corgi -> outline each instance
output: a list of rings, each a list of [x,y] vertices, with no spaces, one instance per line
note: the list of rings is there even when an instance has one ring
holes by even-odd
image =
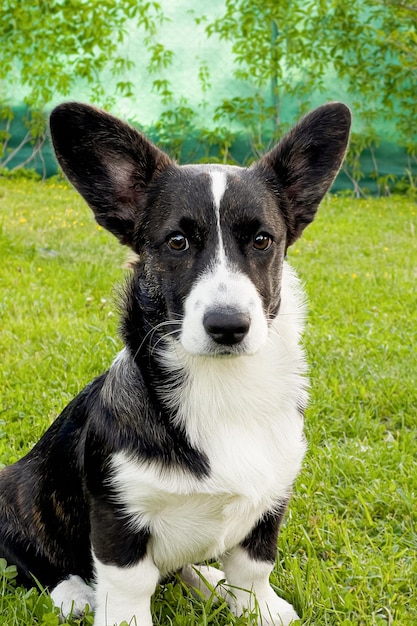
[[[287,250],[314,218],[319,205],[341,167],[349,139],[351,115],[344,103],[328,103],[305,116],[274,148],[249,167],[210,164],[179,165],[134,128],[103,111],[82,103],[64,103],[53,110],[50,120],[51,137],[61,169],[90,206],[98,223],[136,253],[133,268],[121,300],[121,331],[124,347],[106,372],[91,382],[64,410],[26,457],[0,471],[0,556],[17,566],[20,582],[31,586],[35,579],[53,591],[51,596],[63,615],[81,615],[87,605],[95,609],[94,626],[112,626],[123,621],[140,626],[152,626],[151,597],[160,581],[173,572],[180,572],[187,584],[209,597],[214,590],[226,599],[235,615],[247,614],[252,623],[270,626],[287,626],[300,618],[291,604],[277,595],[268,581],[276,559],[278,531],[306,450],[302,421],[308,393],[305,355],[300,343],[305,315],[305,299],[298,278],[285,259]],[[220,562],[222,570],[206,563],[211,560]]]

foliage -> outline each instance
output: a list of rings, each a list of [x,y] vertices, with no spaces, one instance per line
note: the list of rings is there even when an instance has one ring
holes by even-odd
[[[124,40],[130,19],[147,33],[147,42],[151,45],[151,37],[156,34],[157,27],[164,19],[158,2],[139,3],[134,0],[123,0],[117,3],[99,0],[63,0],[48,2],[41,0],[29,0],[24,3],[17,3],[12,0],[3,0],[0,9],[0,42],[2,49],[2,64],[0,70],[0,80],[14,74],[15,80],[25,85],[29,91],[27,101],[34,107],[44,107],[55,95],[68,96],[76,79],[82,78],[91,88],[92,99],[104,103],[110,97],[107,88],[98,78],[98,72],[109,70],[118,79],[133,63],[120,54],[119,44]],[[131,84],[127,81],[116,82],[116,90],[123,95],[129,94]]]
[[[417,353],[415,349],[415,288],[417,260],[416,232],[417,212],[415,204],[402,197],[356,200],[331,196],[323,203],[315,222],[289,251],[289,262],[296,267],[309,293],[310,311],[305,337],[311,376],[311,403],[305,419],[309,450],[303,471],[296,483],[287,518],[280,535],[278,560],[272,579],[275,588],[301,612],[304,626],[414,626],[417,622],[415,591],[417,584],[417,513],[414,500],[417,489],[417,441],[415,435]],[[95,224],[90,211],[74,192],[58,181],[44,183],[4,180],[1,187],[0,210],[1,297],[0,302],[0,351],[3,357],[0,372],[0,464],[10,464],[30,449],[65,404],[93,378],[108,367],[120,347],[117,337],[117,309],[111,296],[114,284],[123,280],[121,269],[126,253],[111,236]],[[159,589],[154,598],[155,624],[247,626],[249,620],[233,618],[224,606],[192,598],[176,579]],[[0,598],[0,626],[31,624],[58,626],[57,616],[44,592],[17,589],[7,574]],[[83,626],[92,623],[89,615]],[[0,580],[4,568],[0,560]]]
[[[264,150],[269,141],[275,141],[287,129],[282,117],[283,102],[285,98],[294,97],[298,100],[299,111],[303,111],[311,80],[307,63],[315,55],[315,47],[305,38],[303,25],[307,22],[311,7],[305,2],[294,2],[287,0],[278,3],[273,0],[225,0],[225,14],[206,27],[207,36],[216,35],[231,42],[233,55],[237,66],[234,77],[247,85],[248,96],[238,96],[227,99],[217,108],[216,118],[240,123],[243,127],[250,130],[254,157]]]
[[[361,192],[360,183],[362,175],[361,155],[367,149],[373,157],[380,140],[378,124],[389,126],[396,142],[405,147],[414,162],[417,152],[417,101],[415,88],[417,67],[417,5],[414,0],[353,0],[347,3],[343,0],[225,0],[225,13],[206,27],[208,36],[216,35],[230,42],[237,66],[234,76],[246,86],[247,97],[236,96],[223,101],[216,111],[217,118],[231,122],[238,121],[246,129],[250,129],[254,156],[268,147],[268,140],[278,138],[287,128],[282,117],[282,110],[295,105],[299,115],[311,106],[311,96],[319,91],[326,97],[338,97],[337,90],[329,94],[326,78],[333,76],[335,85],[345,90],[352,104],[357,121],[345,169],[358,196]],[[379,179],[378,166],[374,159],[374,178]],[[380,182],[383,189],[387,180]]]
[[[352,137],[352,147],[347,162],[354,174],[358,151],[368,148],[371,152],[379,141],[378,124],[384,123],[397,143],[405,148],[414,162],[417,148],[417,104],[415,87],[417,66],[417,4],[413,2],[406,3],[393,0],[354,0],[348,3],[333,0],[329,3],[318,3],[318,12],[310,24],[314,33],[321,32],[325,34],[327,50],[331,57],[334,69],[339,79],[345,83],[352,99],[353,107],[360,119],[359,127]],[[378,179],[378,169],[375,163],[374,177]]]
[[[129,25],[134,24],[138,30],[144,30],[144,42],[151,55],[160,53],[161,44],[156,40],[158,26],[165,20],[158,2],[138,2],[134,0],[122,0],[116,3],[109,0],[54,0],[50,2],[43,0],[29,0],[22,2],[4,0],[0,5],[0,45],[2,52],[2,62],[0,66],[0,86],[14,84],[23,85],[26,91],[25,102],[30,106],[31,116],[26,121],[27,135],[14,152],[18,152],[23,145],[32,144],[33,149],[29,162],[39,153],[46,138],[45,109],[52,99],[58,97],[68,97],[76,81],[81,81],[89,88],[91,100],[109,108],[114,104],[116,95],[127,97],[132,96],[132,82],[124,76],[133,66],[133,62],[121,54],[120,49]],[[14,155],[8,151],[9,131],[13,113],[4,94],[0,118],[5,121],[5,128],[0,136],[3,146],[0,150],[0,164],[6,166]],[[115,93],[109,92],[109,81],[102,81],[102,72],[108,72],[115,81]]]

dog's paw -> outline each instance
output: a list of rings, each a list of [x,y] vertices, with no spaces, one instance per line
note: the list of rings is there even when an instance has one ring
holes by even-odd
[[[79,576],[71,575],[60,583],[52,590],[51,595],[52,600],[55,606],[59,608],[61,618],[65,620],[68,616],[79,617],[85,614],[86,608],[94,609],[95,605],[95,597],[94,590],[89,586]]]
[[[258,624],[264,626],[290,626],[300,619],[298,615],[291,604],[281,598],[276,596],[273,602],[268,602],[265,606],[259,607],[260,611],[260,617],[258,620]]]
[[[207,599],[212,598],[214,594],[226,600],[229,592],[222,583],[225,583],[225,575],[223,571],[208,565],[189,565],[182,568],[180,575],[183,581],[197,597],[202,595]]]
[[[235,588],[231,590],[233,595],[233,600],[229,602],[230,609],[234,614],[239,616],[248,611],[253,618],[253,622],[260,626],[290,626],[300,619],[292,605],[275,594],[271,588],[267,589],[264,594],[258,592],[256,596],[251,592]]]
[[[220,570],[212,566],[204,565],[189,565],[183,567],[180,574],[181,578],[186,585],[190,587],[191,591],[195,590],[208,599],[213,594],[213,590],[217,588],[220,582],[225,579],[225,574]]]

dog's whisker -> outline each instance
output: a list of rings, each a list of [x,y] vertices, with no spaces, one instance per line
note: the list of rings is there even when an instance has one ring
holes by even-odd
[[[170,332],[166,333],[165,333],[160,337],[158,339],[151,349],[151,355],[155,353],[159,344],[167,338],[172,337],[179,334],[180,333],[180,329],[176,329]]]
[[[272,335],[281,339],[283,339],[283,337],[279,330],[273,327],[270,327],[268,333],[269,331],[269,335]]]
[[[167,320],[157,324],[150,329],[145,335],[135,353],[133,358],[135,358],[139,355],[142,348],[144,346],[148,339],[151,339],[157,331],[158,332],[161,328],[168,326],[172,326],[173,325],[178,326],[178,321],[174,320]],[[179,332],[179,329],[176,329],[172,332]],[[181,317],[183,316],[178,316]]]

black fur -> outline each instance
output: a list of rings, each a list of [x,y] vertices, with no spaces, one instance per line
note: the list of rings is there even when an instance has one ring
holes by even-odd
[[[248,552],[251,557],[255,560],[274,562],[276,557],[277,541],[279,528],[285,513],[288,501],[282,502],[280,507],[275,511],[266,513],[259,521],[250,533],[241,544]]]

